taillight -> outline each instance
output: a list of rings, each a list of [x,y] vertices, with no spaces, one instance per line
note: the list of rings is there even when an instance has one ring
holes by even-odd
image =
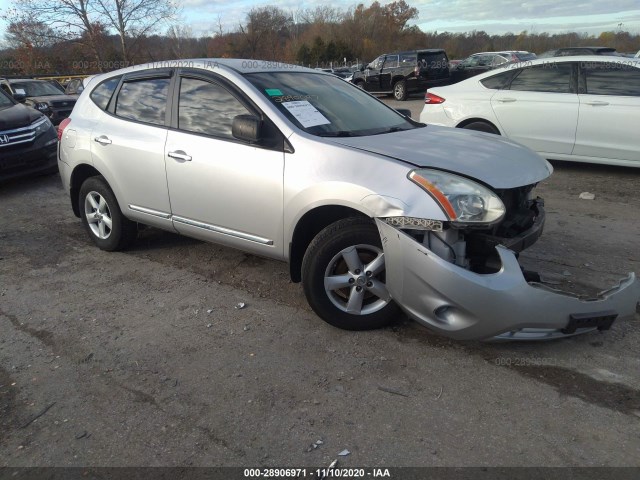
[[[425,104],[439,104],[444,103],[445,99],[441,97],[434,94],[430,93],[427,91],[425,95]]]
[[[70,124],[71,120],[70,118],[65,118],[65,119],[61,121],[57,128],[57,135],[59,142],[61,139],[65,128]]]

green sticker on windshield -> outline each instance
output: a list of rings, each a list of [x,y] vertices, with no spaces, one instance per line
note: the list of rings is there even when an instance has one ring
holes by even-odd
[[[265,89],[265,92],[270,96],[281,96],[284,94],[278,89]]]

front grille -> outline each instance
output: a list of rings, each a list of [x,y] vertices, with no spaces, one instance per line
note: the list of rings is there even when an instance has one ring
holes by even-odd
[[[72,109],[76,102],[73,100],[66,100],[64,101],[50,101],[49,104],[50,102],[52,108],[61,108]]]
[[[33,142],[37,135],[46,129],[48,121],[45,117],[43,117],[28,126],[9,130],[0,131],[0,152],[3,149],[8,149],[17,145],[25,144]]]

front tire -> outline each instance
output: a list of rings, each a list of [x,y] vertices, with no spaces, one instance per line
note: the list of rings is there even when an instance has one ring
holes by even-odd
[[[137,224],[126,218],[122,213],[114,194],[103,177],[97,176],[86,179],[79,190],[79,208],[83,224],[93,242],[102,250],[113,251],[124,249],[135,240],[137,233]]]
[[[362,217],[352,217],[335,222],[321,231],[310,244],[304,256],[302,266],[302,282],[305,295],[311,307],[323,320],[336,327],[348,330],[367,330],[380,328],[389,324],[398,318],[400,311],[391,298],[386,288],[384,259],[379,232],[370,219]]]
[[[396,82],[393,87],[393,93],[394,99],[398,101],[402,101],[406,100],[407,96],[406,80],[401,80],[397,82]]]

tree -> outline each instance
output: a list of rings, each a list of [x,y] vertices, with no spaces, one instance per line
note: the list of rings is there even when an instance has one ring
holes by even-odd
[[[107,25],[116,31],[120,39],[121,54],[124,61],[130,61],[129,48],[133,48],[139,39],[152,32],[163,23],[174,18],[177,12],[177,4],[169,0],[96,0],[97,11],[107,19]],[[132,45],[127,45],[129,40]]]
[[[164,21],[172,17],[176,11],[176,4],[171,0],[14,0],[14,8],[9,11],[9,19],[16,24],[33,22],[32,18],[48,27],[47,36],[52,40],[58,42],[70,40],[85,45],[97,64],[97,69],[100,69],[104,55],[104,36],[107,29],[114,29],[119,36],[122,60],[129,61],[128,40],[134,45],[139,38],[151,32]]]
[[[252,58],[273,59],[277,58],[282,52],[282,46],[289,37],[291,28],[293,27],[293,17],[277,7],[268,6],[266,7],[252,8],[247,15],[247,24],[239,27],[242,34],[245,40],[246,51],[242,53]]]

